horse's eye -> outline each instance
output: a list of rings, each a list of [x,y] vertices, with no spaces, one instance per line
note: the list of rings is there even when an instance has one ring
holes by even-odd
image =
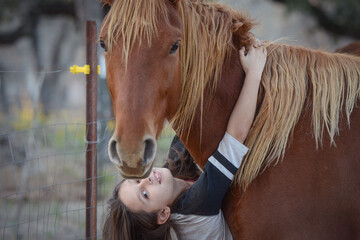
[[[98,41],[100,42],[100,46],[105,50],[103,51],[107,51],[106,45],[104,41],[102,40]]]
[[[176,42],[172,47],[170,51],[170,54],[174,54],[176,52],[179,47],[179,42]]]

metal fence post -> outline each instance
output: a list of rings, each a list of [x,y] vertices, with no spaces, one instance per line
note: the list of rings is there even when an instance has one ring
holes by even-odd
[[[96,149],[97,145],[97,72],[97,51],[96,47],[97,29],[95,21],[86,21],[86,64],[90,66],[90,74],[86,75],[86,121],[87,125],[86,130],[87,147],[86,152],[86,239],[96,239],[97,233],[97,153]]]

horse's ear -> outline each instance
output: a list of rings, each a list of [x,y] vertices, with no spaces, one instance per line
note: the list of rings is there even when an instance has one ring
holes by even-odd
[[[105,4],[103,5],[108,5],[112,6],[115,0],[99,0]]]

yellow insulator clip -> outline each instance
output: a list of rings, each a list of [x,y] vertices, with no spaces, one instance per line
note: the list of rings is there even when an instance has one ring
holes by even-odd
[[[86,65],[82,66],[83,67],[76,65],[74,65],[70,67],[70,72],[74,74],[83,73],[87,75],[90,74],[90,65]],[[100,65],[97,65],[97,73],[99,76],[100,72]]]
[[[83,73],[87,75],[90,74],[90,65],[84,65],[83,67],[76,65],[72,65],[74,66],[70,67],[70,72],[74,74]]]

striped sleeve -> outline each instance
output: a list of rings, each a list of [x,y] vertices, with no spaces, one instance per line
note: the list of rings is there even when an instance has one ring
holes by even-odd
[[[220,143],[218,148],[209,159],[212,164],[227,177],[232,181],[233,178],[236,173],[237,169],[241,166],[242,159],[249,149],[234,138],[230,134],[226,133]]]
[[[240,166],[242,159],[249,149],[226,132],[218,148],[209,159],[204,168],[204,171],[196,182],[182,195],[179,198],[173,206],[172,213],[203,215],[217,215],[221,207],[222,201],[226,193],[237,170]]]

